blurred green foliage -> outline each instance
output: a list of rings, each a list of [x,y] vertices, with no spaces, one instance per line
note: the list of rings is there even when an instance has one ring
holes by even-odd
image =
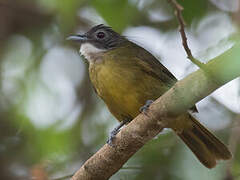
[[[93,6],[105,21],[109,24],[115,29],[116,29],[120,32],[121,32],[128,26],[137,19],[137,17],[139,14],[137,7],[130,3],[129,2],[128,0],[121,0],[123,1],[115,0],[101,0],[103,1],[96,0],[91,1],[91,2]]]
[[[207,0],[204,0],[200,1],[182,1],[181,4],[184,9],[183,14],[185,22],[190,24],[193,20],[196,20],[200,18],[206,14],[210,8],[211,4]]]
[[[95,24],[105,23],[111,26],[118,32],[124,32],[130,28],[146,26],[157,31],[166,33],[167,38],[171,32],[177,32],[177,23],[170,5],[164,0],[93,0],[89,1],[83,0],[21,0],[0,0],[0,58],[1,68],[0,79],[1,83],[0,98],[0,179],[29,179],[34,176],[39,180],[46,179],[45,174],[50,179],[71,174],[77,170],[83,162],[87,159],[105,143],[109,132],[117,122],[107,109],[102,101],[94,94],[87,72],[87,64],[77,53],[78,48],[64,40],[70,34],[81,31],[85,31]],[[222,163],[216,169],[209,171],[200,165],[189,150],[171,133],[167,132],[162,134],[147,144],[135,155],[129,161],[124,168],[115,174],[111,179],[133,179],[142,180],[147,179],[156,180],[186,179],[196,180],[205,178],[213,180],[224,179],[227,173],[226,163]],[[207,17],[213,13],[221,13],[230,17],[237,14],[229,11],[220,9],[207,0],[200,1],[179,1],[184,8],[183,15],[190,28],[193,23],[196,27],[203,17]],[[240,147],[236,143],[236,151],[233,162],[232,174],[236,179],[240,179]],[[224,106],[225,110],[234,115],[228,118],[232,120],[238,115]],[[228,140],[231,128],[227,128],[223,138]],[[151,18],[151,13],[156,15],[157,11],[158,20]],[[210,118],[215,119],[215,115],[209,113]],[[176,40],[169,38],[167,40],[172,42]],[[154,45],[154,41],[149,43]]]

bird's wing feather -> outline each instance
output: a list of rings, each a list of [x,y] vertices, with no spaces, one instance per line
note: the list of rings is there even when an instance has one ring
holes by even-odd
[[[169,87],[169,88],[173,86],[177,81],[176,77],[164,66],[150,53],[144,49],[138,46],[138,50],[137,57],[135,57],[139,59],[139,65],[143,66],[145,70],[153,76],[154,76],[159,79],[163,82],[167,84]]]
[[[137,57],[135,57],[139,59],[139,65],[144,67],[142,69],[147,73],[159,79],[163,82],[167,84],[170,89],[177,81],[176,77],[163,65],[150,53],[144,49],[138,46],[139,50],[138,49]],[[193,106],[190,110],[193,112],[198,112],[196,106]]]

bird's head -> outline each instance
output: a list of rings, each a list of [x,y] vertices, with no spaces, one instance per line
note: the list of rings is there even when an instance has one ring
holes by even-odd
[[[87,33],[81,34],[73,35],[67,38],[69,40],[75,41],[79,43],[80,45],[80,53],[84,56],[89,60],[91,60],[91,56],[94,56],[99,53],[105,52],[114,48],[121,46],[123,42],[127,41],[128,40],[116,32],[111,29],[113,28],[101,24],[91,28]]]

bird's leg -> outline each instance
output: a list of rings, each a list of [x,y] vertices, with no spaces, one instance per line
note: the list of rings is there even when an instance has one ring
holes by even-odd
[[[125,125],[125,124],[129,122],[130,121],[124,120],[122,121],[110,132],[109,137],[107,141],[107,143],[111,146],[113,146],[113,140],[116,136],[120,130],[121,127]]]
[[[155,101],[151,100],[147,100],[144,106],[140,107],[139,111],[142,113],[144,113],[146,115],[150,105]]]

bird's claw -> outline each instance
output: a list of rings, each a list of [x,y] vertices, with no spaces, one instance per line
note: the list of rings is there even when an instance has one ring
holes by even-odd
[[[126,124],[128,121],[121,121],[119,125],[112,130],[109,135],[109,137],[107,141],[107,145],[108,144],[113,147],[114,146],[113,141],[114,140],[116,136],[119,132],[122,126]]]
[[[147,100],[144,106],[140,107],[139,111],[144,114],[146,115],[150,105],[153,103],[153,100]]]
[[[120,130],[115,128],[114,127],[113,131],[110,132],[109,137],[107,141],[107,145],[108,144],[113,147],[114,146],[113,142],[116,136]]]

